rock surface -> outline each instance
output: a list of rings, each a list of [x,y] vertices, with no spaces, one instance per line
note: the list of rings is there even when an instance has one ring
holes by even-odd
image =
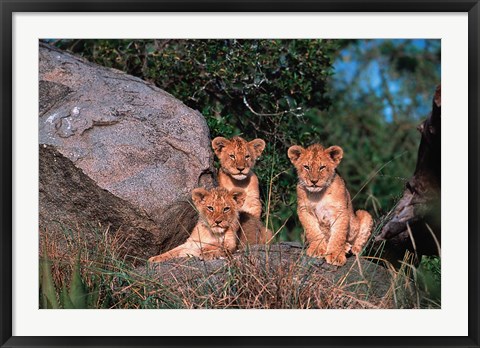
[[[197,258],[180,258],[161,263],[138,267],[132,277],[138,281],[129,283],[129,291],[146,291],[148,296],[155,296],[159,308],[168,307],[182,299],[181,308],[346,308],[393,308],[392,275],[386,268],[362,258],[349,257],[346,265],[340,267],[329,265],[322,259],[314,259],[306,256],[303,247],[297,243],[281,243],[269,246],[259,245],[252,246],[249,251],[238,251],[229,259],[222,259],[203,261]],[[153,285],[151,289],[144,279],[150,279]]]
[[[198,186],[211,186],[213,182],[213,155],[210,148],[209,131],[204,118],[200,113],[189,108],[169,94],[142,80],[119,71],[99,66],[45,44],[41,43],[39,49],[39,90],[40,94],[39,117],[39,143],[55,146],[59,152],[69,159],[99,186],[149,214],[164,209],[172,203],[189,196],[192,189]]]
[[[92,248],[93,244],[98,242],[98,236],[107,233],[115,234],[115,238],[119,244],[121,253],[136,258],[147,259],[153,255],[166,251],[176,245],[183,243],[188,236],[175,230],[161,230],[156,223],[143,212],[132,205],[101,188],[70,161],[51,146],[40,145],[39,178],[39,225],[41,234],[58,246],[60,251],[67,249],[61,247],[62,243],[87,243],[88,248]]]

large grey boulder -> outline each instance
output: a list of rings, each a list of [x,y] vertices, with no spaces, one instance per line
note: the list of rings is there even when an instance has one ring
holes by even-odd
[[[86,246],[89,251],[96,250],[100,244],[109,243],[109,250],[114,250],[130,260],[142,261],[183,242],[189,236],[174,229],[163,229],[154,221],[143,212],[135,207],[130,203],[101,188],[80,169],[74,166],[72,162],[61,154],[53,146],[39,145],[39,209],[40,251],[44,251],[44,245],[49,250],[57,249],[56,255],[65,254],[71,246],[80,249]]]
[[[198,186],[209,186],[213,184],[213,155],[210,148],[209,130],[203,116],[197,111],[191,109],[167,93],[147,82],[119,71],[99,66],[40,42],[39,53],[39,140],[40,144],[52,145],[79,168],[99,186],[149,214],[158,213],[178,200],[189,196],[192,189]]]

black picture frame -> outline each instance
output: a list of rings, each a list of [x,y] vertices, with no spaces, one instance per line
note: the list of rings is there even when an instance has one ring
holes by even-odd
[[[298,1],[286,0],[234,0],[229,2],[218,0],[150,0],[132,1],[128,0],[112,1],[77,0],[73,1],[44,0],[34,1],[12,0],[0,0],[1,21],[0,64],[1,90],[0,103],[1,107],[0,128],[1,136],[0,167],[2,171],[0,190],[1,231],[0,236],[1,253],[0,258],[0,342],[3,347],[76,346],[80,347],[105,346],[267,346],[370,346],[425,347],[430,346],[479,347],[479,272],[480,268],[478,251],[480,247],[478,235],[479,227],[479,146],[478,137],[480,133],[479,122],[479,24],[480,7],[479,1],[429,0],[416,1],[354,0],[302,0]],[[12,15],[16,12],[185,12],[197,12],[402,12],[468,12],[468,68],[469,72],[468,87],[468,178],[469,197],[468,202],[469,274],[468,285],[468,337],[410,337],[406,336],[392,337],[239,337],[50,337],[24,337],[12,336],[12,177]],[[408,332],[408,325],[393,322],[403,334]]]

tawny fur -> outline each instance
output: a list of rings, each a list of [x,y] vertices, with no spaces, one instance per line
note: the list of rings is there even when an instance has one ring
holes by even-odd
[[[190,256],[195,256],[207,260],[226,256],[232,253],[236,250],[238,245],[244,246],[244,241],[240,236],[244,234],[263,242],[260,238],[265,229],[259,219],[250,215],[246,219],[239,216],[239,210],[244,203],[246,196],[245,192],[240,189],[234,189],[230,191],[219,187],[208,191],[202,188],[197,188],[192,191],[192,199],[200,215],[199,219],[190,236],[185,243],[165,253],[150,258],[148,262],[162,262],[174,258]]]
[[[346,254],[351,250],[353,254],[360,254],[372,231],[373,220],[370,214],[363,210],[358,210],[354,213],[349,193],[342,178],[337,174],[336,169],[343,156],[343,150],[336,145],[325,149],[320,144],[314,144],[305,149],[300,146],[291,146],[288,151],[288,156],[296,168],[299,180],[297,186],[297,213],[305,231],[308,244],[307,255],[314,257],[325,257],[327,263],[343,266],[346,262]]]
[[[261,139],[255,139],[249,142],[240,137],[234,137],[229,140],[223,137],[218,137],[212,140],[212,147],[220,162],[220,169],[218,173],[218,185],[229,190],[236,189],[243,189],[247,195],[243,206],[240,210],[240,219],[246,221],[250,221],[249,214],[255,218],[260,219],[262,211],[262,207],[260,199],[259,186],[258,178],[252,170],[255,162],[262,153],[265,147],[265,142]],[[270,240],[272,236],[272,232],[265,228],[260,228],[260,234],[250,235],[243,233],[239,233],[239,238],[242,243],[253,244],[265,243]]]
[[[240,221],[240,227],[237,234],[238,234],[239,248],[244,248],[248,245],[255,244],[265,244],[270,243],[273,234],[271,230],[267,229],[260,220],[256,217],[248,213],[241,212],[239,217]]]

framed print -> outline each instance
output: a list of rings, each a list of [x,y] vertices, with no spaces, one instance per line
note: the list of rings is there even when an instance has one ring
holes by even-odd
[[[2,167],[1,342],[4,347],[66,345],[93,346],[121,345],[128,346],[375,346],[479,346],[478,333],[478,66],[479,1],[455,2],[260,1],[120,2],[2,2],[1,76],[2,80]]]

